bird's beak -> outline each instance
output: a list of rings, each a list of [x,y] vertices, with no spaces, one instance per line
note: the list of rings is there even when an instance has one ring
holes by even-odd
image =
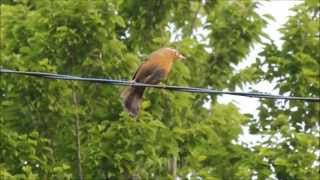
[[[182,59],[186,59],[186,57],[181,54],[180,55],[179,53],[178,58],[184,60]]]

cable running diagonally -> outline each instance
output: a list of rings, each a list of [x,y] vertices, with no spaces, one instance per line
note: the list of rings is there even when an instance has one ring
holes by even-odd
[[[14,74],[31,76],[52,79],[65,80],[82,81],[98,83],[113,85],[130,86],[139,86],[157,88],[165,89],[169,90],[186,92],[195,93],[218,94],[217,95],[225,94],[230,95],[250,97],[257,98],[274,99],[297,100],[307,101],[314,102],[320,102],[320,97],[299,97],[291,96],[275,95],[267,93],[255,92],[244,92],[224,91],[211,89],[203,88],[188,87],[184,86],[159,85],[139,83],[133,83],[129,81],[123,80],[104,79],[100,78],[87,78],[75,76],[68,75],[64,75],[52,73],[36,72],[32,72],[18,71],[0,68],[0,73],[9,73]]]

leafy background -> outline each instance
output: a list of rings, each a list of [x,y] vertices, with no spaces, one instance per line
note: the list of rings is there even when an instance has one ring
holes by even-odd
[[[234,104],[218,104],[215,96],[172,92],[150,89],[146,92],[140,115],[134,122],[122,109],[120,99],[121,87],[77,82],[55,81],[1,74],[0,91],[1,106],[0,127],[0,177],[7,179],[164,179],[189,176],[207,179],[265,179],[269,178],[290,179],[319,179],[319,104],[299,101],[279,101],[261,100],[258,118],[248,114],[241,114]],[[283,46],[277,47],[268,37],[262,30],[271,16],[261,16],[256,11],[259,2],[250,0],[233,1],[211,0],[204,1],[136,0],[55,0],[2,0],[1,5],[1,67],[19,70],[51,72],[101,78],[128,79],[146,56],[155,49],[165,46],[175,47],[188,57],[185,62],[176,64],[166,83],[173,84],[233,90],[246,84],[268,80],[276,83],[276,87],[281,94],[297,96],[320,96],[320,61],[319,20],[320,6],[318,0],[308,0],[293,8],[294,14],[281,29]],[[251,134],[268,136],[267,140],[256,144],[252,147],[237,141],[243,126],[249,126]],[[239,72],[234,68],[245,59],[253,45],[258,43],[263,45],[263,50],[253,65]],[[208,31],[208,35],[198,38],[198,30]],[[210,108],[203,107],[210,100]]]

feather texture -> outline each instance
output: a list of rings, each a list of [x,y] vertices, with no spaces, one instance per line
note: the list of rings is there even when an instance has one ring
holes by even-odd
[[[166,79],[168,75],[171,70],[172,65],[174,61],[180,58],[185,58],[180,54],[179,54],[177,50],[170,48],[161,48],[151,54],[147,60],[141,65],[135,73],[133,77],[133,81],[142,83],[151,84],[158,84],[162,80]],[[129,86],[122,92],[121,96],[123,99],[123,105],[126,111],[128,111],[130,115],[136,117],[140,110],[140,105],[142,100],[145,87]]]

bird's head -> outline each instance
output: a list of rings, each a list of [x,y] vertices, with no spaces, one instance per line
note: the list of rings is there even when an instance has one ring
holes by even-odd
[[[171,57],[172,60],[185,59],[185,58],[181,53],[180,54],[178,50],[171,48],[162,48],[163,53],[170,57]]]

